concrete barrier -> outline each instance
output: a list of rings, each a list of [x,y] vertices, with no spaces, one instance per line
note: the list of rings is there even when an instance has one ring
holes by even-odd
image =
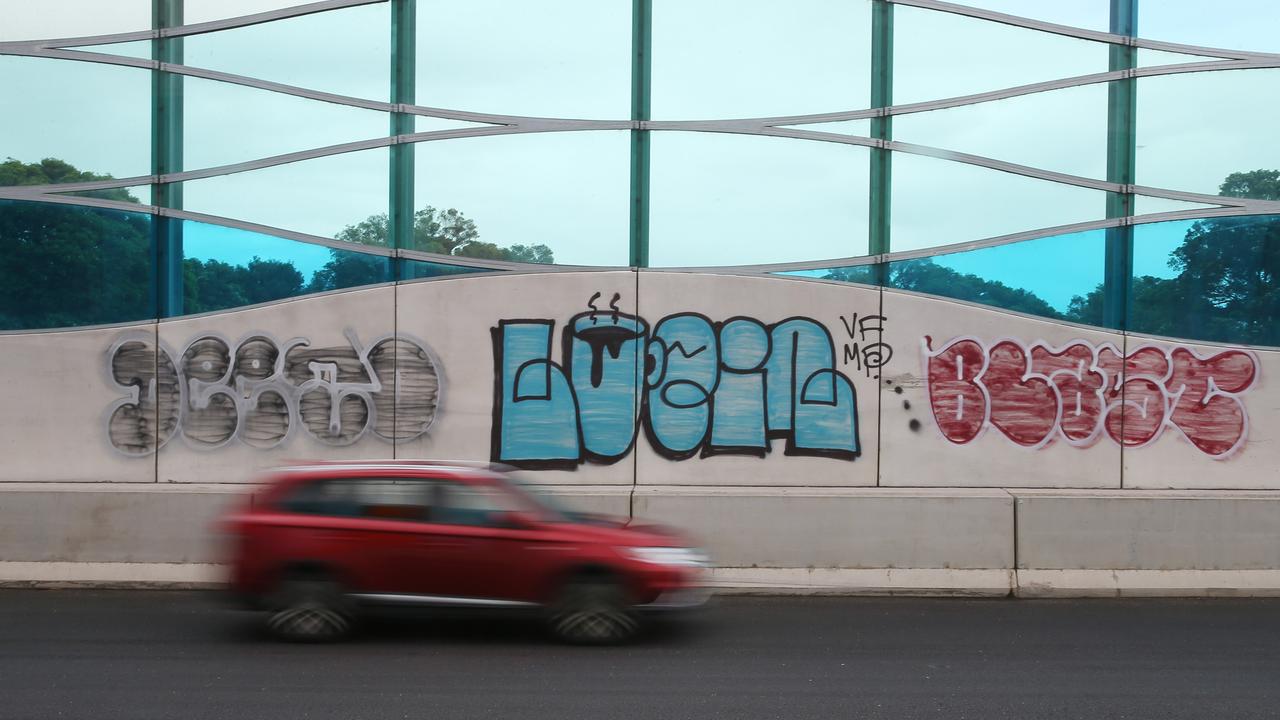
[[[547,492],[580,509],[670,523],[688,530],[710,550],[718,564],[711,583],[723,592],[754,593],[968,595],[1047,597],[1170,595],[1280,595],[1280,491],[999,490],[896,488],[627,487],[575,485],[547,487]],[[243,484],[69,483],[0,483],[0,584],[199,585],[218,581],[220,555],[213,521],[248,490]]]
[[[1280,491],[1122,491],[1016,490],[1018,596],[1235,595],[1280,595]]]

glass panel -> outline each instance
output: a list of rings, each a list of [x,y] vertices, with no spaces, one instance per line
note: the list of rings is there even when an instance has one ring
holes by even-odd
[[[402,264],[404,279],[408,280],[471,274],[478,272],[494,272],[494,269],[445,264],[426,261],[410,260],[403,260]]]
[[[1280,308],[1280,216],[1270,215],[1145,224],[1134,227],[1134,275],[1127,326],[1134,332],[1241,344],[1280,345],[1280,324],[1275,321]]]
[[[704,0],[656,0],[653,4],[652,115],[655,119],[699,119],[793,115],[866,108],[870,94],[871,3],[840,0],[795,0],[782,4],[766,0],[738,0],[730,9],[721,3]]]
[[[40,2],[25,2],[21,0],[7,0],[0,5],[0,14],[4,20],[0,25],[0,42],[86,36],[145,30],[151,28],[151,0],[114,0],[108,3],[101,0],[44,0]]]
[[[1223,71],[1140,78],[1137,93],[1137,184],[1211,194],[1231,194],[1235,191],[1223,187],[1231,175],[1263,169],[1280,169],[1280,143],[1275,142],[1275,130],[1280,124],[1280,69]]]
[[[778,275],[787,276],[813,278],[871,285],[877,285],[876,266],[872,264],[820,269],[789,271],[774,273]]]
[[[1035,179],[980,167],[898,152],[893,154],[892,193],[891,250],[900,251],[945,245],[1103,218],[1105,211],[1105,194],[1099,191]]]
[[[1095,325],[1102,325],[1101,287],[1104,277],[1105,249],[1105,230],[1092,231],[1036,239],[987,248],[890,263],[887,286],[959,299],[1035,315]]]
[[[1280,52],[1280,39],[1276,32],[1276,6],[1273,0],[1222,0],[1210,3],[1199,0],[1162,0],[1140,3],[1138,28],[1141,37],[1201,46],[1270,52]]]
[[[498,127],[494,124],[454,120],[427,116],[415,116],[415,132],[424,132],[485,127]]]
[[[140,320],[154,317],[150,218],[147,214],[24,201],[0,200],[0,315],[0,329],[7,330],[79,326]]]
[[[1146,67],[1212,61],[1219,58],[1205,56],[1201,56],[1138,48],[1137,53],[1137,67]]]
[[[466,257],[532,262],[595,265],[626,265],[629,257],[629,139],[627,131],[595,131],[491,136],[418,143],[416,147],[416,220],[414,249]]]
[[[55,193],[59,196],[67,196],[90,197],[150,205],[152,198],[152,185],[142,185],[116,189]]]
[[[42,175],[40,182],[72,182],[111,177],[132,177],[150,173],[150,78],[147,70],[54,59],[5,56],[0,58],[0,132],[0,163],[10,158],[28,164],[27,175]],[[38,184],[20,180],[16,184]]]
[[[1140,195],[1134,195],[1134,215],[1205,209],[1219,207],[1214,205],[1186,202]]]
[[[973,105],[896,116],[893,121],[893,139],[954,150],[1065,173],[1105,179],[1107,136],[1107,84],[1096,84],[1022,96]]]
[[[191,170],[239,162],[308,149],[384,136],[388,133],[389,121],[386,113],[312,100],[226,83],[187,77],[184,84],[185,126],[183,141],[185,168]]]
[[[466,2],[420,2],[417,11],[417,104],[505,114],[606,119],[630,118],[631,38],[632,3],[628,0],[550,0],[514,3],[507,0],[470,0]]]
[[[243,306],[311,293],[384,282],[390,280],[390,261],[386,257],[339,250],[238,229],[191,221],[183,221],[183,267],[184,313],[193,314]]]
[[[139,41],[69,47],[70,50],[107,54],[125,57],[148,59],[152,59],[152,43],[148,40]]]
[[[903,104],[965,95],[1066,77],[1108,71],[1108,45],[941,12],[896,5],[894,23],[894,103]]]
[[[867,119],[852,120],[821,123],[817,123],[783,126],[796,129],[869,137],[871,132],[871,121]]]
[[[1056,0],[1049,2],[1042,0],[969,0],[966,5],[1022,17],[1081,28],[1102,31],[1109,31],[1109,0]]]
[[[184,40],[186,64],[318,90],[378,100],[389,99],[390,16],[388,2],[341,9],[188,37]]]
[[[387,213],[388,153],[386,147],[371,150],[335,155],[256,170],[183,183],[184,209],[316,235],[385,245],[385,237],[372,237],[359,226]]]
[[[708,133],[656,132],[652,134],[651,173],[650,261],[656,266],[733,265],[798,261],[864,255],[869,251],[867,238],[869,149],[858,146],[780,138]]]
[[[305,0],[184,0],[184,21],[189,24],[236,17],[270,11],[304,4]]]

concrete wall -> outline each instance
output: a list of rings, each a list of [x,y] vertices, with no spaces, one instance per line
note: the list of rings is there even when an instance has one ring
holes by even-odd
[[[218,547],[211,523],[261,469],[298,459],[414,458],[495,459],[529,467],[529,476],[587,509],[670,521],[695,533],[721,563],[716,580],[725,586],[836,592],[948,592],[988,594],[1267,593],[1280,589],[1280,395],[1269,387],[1278,353],[1110,333],[913,294],[803,279],[627,271],[462,277],[316,296],[225,313],[134,326],[0,336],[9,402],[0,408],[0,581],[191,581],[216,577]]]

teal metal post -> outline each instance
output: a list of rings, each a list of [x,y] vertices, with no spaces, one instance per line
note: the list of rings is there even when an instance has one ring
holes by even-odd
[[[155,175],[179,172],[183,170],[183,75],[153,70],[151,105],[151,172]],[[155,275],[156,309],[158,317],[171,317],[183,314],[183,242],[181,221],[172,217],[155,216],[151,225]],[[152,0],[152,27],[157,30],[183,25],[183,0]],[[152,39],[152,59],[163,63],[178,64],[183,63],[183,38],[177,37]],[[160,208],[182,209],[182,184],[153,183],[152,188],[152,203]]]
[[[631,132],[630,217],[630,241],[629,264],[634,267],[648,267],[649,260],[650,130],[633,128]],[[652,0],[633,0],[632,91],[631,120],[640,122],[649,121],[651,96]]]
[[[1131,186],[1135,182],[1136,166],[1136,81],[1133,77],[1109,82],[1108,104],[1107,181]],[[1133,229],[1131,224],[1107,229],[1104,272],[1103,325],[1117,329],[1126,329],[1133,263]],[[1110,29],[1111,33],[1133,37],[1137,35],[1138,0],[1110,0]],[[1133,193],[1107,192],[1106,215],[1108,219],[1133,216]],[[1111,71],[1130,70],[1136,67],[1136,48],[1130,45],[1113,45],[1109,49],[1109,66]]]
[[[415,160],[415,144],[398,142],[390,147],[388,226],[388,243],[393,249],[414,248]],[[391,0],[391,52],[390,101],[394,104],[415,105],[416,63],[416,0]],[[415,133],[415,115],[402,112],[392,112],[390,120],[390,133],[394,136]],[[405,279],[404,260],[398,256],[392,259],[393,280]]]
[[[872,7],[871,70],[871,108],[884,108],[893,105],[893,4],[887,0],[874,0]],[[886,148],[871,148],[870,164],[869,251],[872,255],[890,253],[892,153]],[[892,116],[872,117],[871,136],[884,141],[892,140]],[[879,262],[875,267],[876,284],[885,285],[888,279],[888,265]]]

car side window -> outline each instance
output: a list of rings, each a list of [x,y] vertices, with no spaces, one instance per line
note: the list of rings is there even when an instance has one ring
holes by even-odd
[[[508,513],[522,509],[518,499],[496,487],[480,484],[473,484],[450,481],[440,481],[438,487],[431,521],[436,523],[485,527],[502,527],[501,518]]]
[[[290,512],[338,517],[362,517],[423,522],[430,519],[433,481],[413,478],[335,478],[315,481],[303,485],[281,502],[281,508]]]

